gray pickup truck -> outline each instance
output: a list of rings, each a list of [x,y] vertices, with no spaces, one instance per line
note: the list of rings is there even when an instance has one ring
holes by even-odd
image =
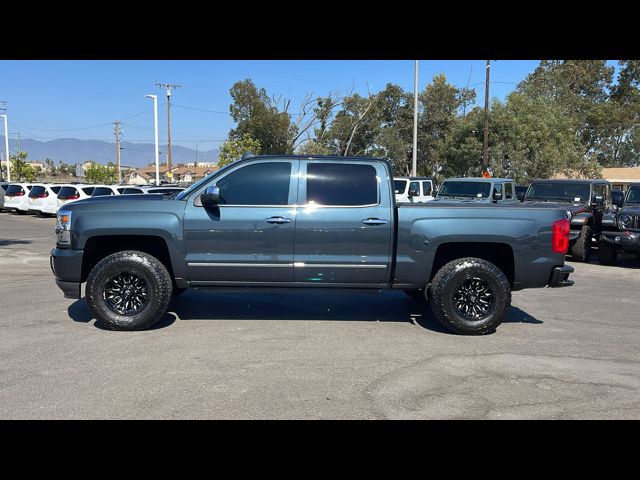
[[[567,278],[574,269],[563,264],[568,243],[569,225],[565,210],[486,204],[433,205],[395,204],[391,167],[385,160],[364,158],[279,156],[252,156],[227,165],[171,198],[159,195],[130,195],[101,197],[78,201],[58,210],[57,243],[50,256],[56,282],[67,298],[81,298],[81,284],[86,281],[85,296],[92,315],[110,328],[121,330],[143,329],[157,322],[167,310],[172,296],[192,287],[202,289],[241,288],[249,294],[252,288],[299,287],[371,289],[399,289],[430,304],[436,318],[450,331],[465,334],[490,333],[501,323],[510,305],[511,291],[525,288],[570,286],[573,282]]]

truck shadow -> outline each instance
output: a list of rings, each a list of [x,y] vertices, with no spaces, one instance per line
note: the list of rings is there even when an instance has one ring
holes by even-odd
[[[5,239],[0,239],[0,246],[18,245],[22,245],[34,243],[30,240],[12,239],[3,240]]]
[[[375,292],[355,292],[346,290],[268,293],[207,292],[190,290],[172,301],[169,310],[176,313],[167,313],[151,330],[164,328],[173,324],[177,319],[185,321],[198,320],[223,321],[227,320],[318,321],[404,322],[410,323],[437,333],[452,334],[437,322],[427,303],[405,297],[404,293],[395,291]],[[88,323],[93,319],[83,298],[69,306],[68,313],[75,322]],[[511,307],[504,323],[519,323],[542,324],[543,322],[516,307]],[[102,329],[107,328],[98,321],[93,326]]]

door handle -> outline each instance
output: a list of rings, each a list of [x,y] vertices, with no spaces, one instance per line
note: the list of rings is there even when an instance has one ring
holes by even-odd
[[[362,220],[363,224],[372,226],[383,225],[387,223],[387,221],[385,220],[380,219],[376,218],[369,218]]]
[[[280,216],[274,216],[276,217],[272,217],[265,219],[266,222],[272,224],[283,224],[290,223],[292,219],[282,217]]]

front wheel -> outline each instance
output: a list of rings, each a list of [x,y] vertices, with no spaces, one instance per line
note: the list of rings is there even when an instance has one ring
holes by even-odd
[[[86,300],[90,311],[94,317],[104,323],[106,327],[115,330],[139,330],[148,328],[158,321],[167,311],[172,292],[172,279],[164,265],[155,257],[139,251],[121,251],[105,257],[91,271],[86,282]]]
[[[571,254],[574,260],[577,261],[586,262],[588,259],[589,253],[591,249],[592,239],[592,228],[588,225],[584,225],[581,230],[580,236],[571,248]]]
[[[454,260],[444,265],[433,278],[429,292],[431,308],[437,320],[447,329],[456,333],[470,335],[480,335],[492,332],[501,324],[511,303],[511,288],[508,280],[503,272],[495,265],[483,259],[470,257]]]

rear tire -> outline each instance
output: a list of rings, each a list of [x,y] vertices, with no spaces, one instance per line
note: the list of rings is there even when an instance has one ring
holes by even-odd
[[[607,242],[602,239],[599,243],[598,256],[600,264],[609,266],[615,264],[617,260],[618,255],[618,251],[611,245]]]
[[[86,300],[91,314],[108,328],[114,330],[141,330],[151,327],[166,313],[172,293],[172,279],[166,268],[157,258],[139,251],[121,251],[105,257],[91,270],[86,283]]]
[[[432,311],[438,321],[447,329],[455,333],[469,335],[481,335],[493,332],[503,320],[510,306],[511,298],[511,288],[508,280],[503,272],[495,265],[483,259],[470,257],[454,260],[444,265],[433,278],[429,292],[429,298]]]
[[[571,255],[575,261],[587,262],[592,243],[592,228],[588,225],[584,225],[581,230],[581,234],[574,244],[571,248]]]

